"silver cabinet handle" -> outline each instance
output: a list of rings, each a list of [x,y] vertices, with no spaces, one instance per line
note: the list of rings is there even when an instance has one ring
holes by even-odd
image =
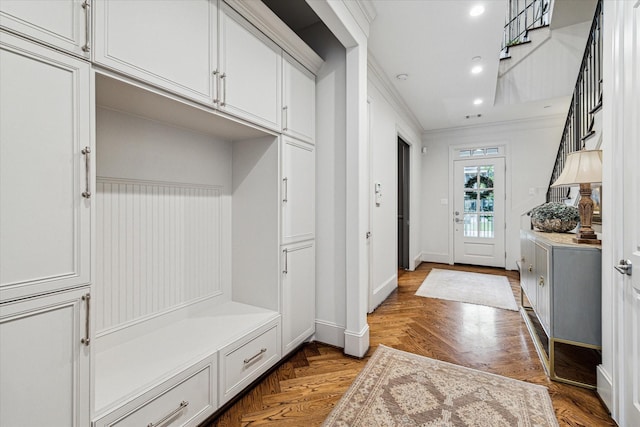
[[[80,298],[84,301],[85,301],[86,305],[85,331],[85,338],[81,338],[81,343],[85,345],[85,346],[89,346],[90,342],[90,299],[91,297],[89,293],[87,293]]]
[[[185,408],[189,405],[189,401],[182,401],[177,408],[172,411],[161,419],[155,422],[152,422],[147,425],[147,427],[154,427],[158,426],[162,424],[174,416]]]
[[[283,251],[284,255],[284,263],[283,274],[288,274],[288,249],[284,249]]]
[[[245,358],[244,360],[244,364],[249,364],[264,353],[267,352],[267,348],[261,348],[261,349],[258,353],[253,356],[249,358]]]
[[[90,147],[86,146],[81,152],[85,157],[85,168],[86,172],[85,181],[85,190],[82,194],[83,197],[87,199],[91,197],[90,184],[90,154],[91,152]]]
[[[287,131],[288,129],[288,106],[284,106],[283,109],[283,131]]]
[[[631,276],[632,274],[632,262],[629,260],[621,259],[618,265],[614,266],[614,267],[618,272],[622,274]]]
[[[283,179],[284,189],[283,193],[284,193],[282,201],[285,203],[288,202],[288,178],[286,177],[284,178]]]
[[[90,15],[91,17],[90,9],[90,5],[89,0],[85,0],[82,4],[82,8],[84,9],[85,17],[85,44],[81,48],[83,52],[90,52]]]
[[[213,102],[214,104],[218,104],[219,102],[219,97],[220,89],[219,80],[218,75],[219,77],[219,72],[216,68],[216,70],[212,72],[215,81],[214,86],[215,90]]]
[[[221,106],[225,106],[226,104],[226,73],[221,73],[223,74],[219,77],[222,81],[222,94],[221,99],[222,99],[220,103]]]

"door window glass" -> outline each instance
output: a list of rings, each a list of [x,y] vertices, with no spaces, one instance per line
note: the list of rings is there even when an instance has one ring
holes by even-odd
[[[495,234],[494,225],[494,165],[480,166],[464,167],[464,237],[494,238]]]

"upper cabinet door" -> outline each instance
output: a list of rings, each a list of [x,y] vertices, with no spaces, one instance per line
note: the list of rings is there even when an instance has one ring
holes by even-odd
[[[100,64],[176,93],[210,105],[214,96],[214,79],[212,72],[216,69],[217,55],[216,39],[217,27],[217,0],[167,0],[159,1],[137,0],[95,0],[95,44],[94,61]]]
[[[91,1],[73,0],[33,0],[29,1],[21,0],[1,0],[0,5],[0,25],[25,36],[44,43],[87,58],[91,47],[90,33]]]
[[[310,72],[304,68],[292,58],[285,54],[283,60],[283,106],[282,131],[286,134],[311,143],[315,142],[315,76]]]
[[[0,160],[0,301],[90,283],[90,218],[92,201],[94,153],[91,127],[92,93],[89,63],[13,36],[0,31]]]
[[[283,140],[282,159],[282,222],[283,244],[291,243],[315,238],[315,146],[284,136]]]
[[[281,49],[226,4],[221,3],[219,41],[220,73],[219,77],[220,93],[219,105],[221,110],[268,128],[280,131],[281,85]]]

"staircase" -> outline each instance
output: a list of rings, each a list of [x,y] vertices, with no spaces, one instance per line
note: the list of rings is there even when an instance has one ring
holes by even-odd
[[[568,154],[581,149],[595,149],[600,147],[602,140],[602,115],[601,111],[602,101],[602,0],[598,0],[586,45],[583,55],[573,93],[568,115],[565,124],[549,185],[555,181],[562,171]],[[565,202],[569,199],[573,199],[577,194],[577,188],[562,187],[548,189],[546,198],[548,202]]]
[[[511,105],[546,100],[561,100],[567,103],[576,80],[576,72],[580,67],[585,44],[588,37],[597,0],[510,0],[510,4],[504,34],[495,100],[495,105]]]

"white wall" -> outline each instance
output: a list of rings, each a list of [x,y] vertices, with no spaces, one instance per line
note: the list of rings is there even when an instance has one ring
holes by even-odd
[[[370,241],[370,311],[382,302],[397,286],[398,253],[397,248],[398,237],[397,232],[397,164],[398,136],[402,137],[411,146],[410,185],[410,267],[415,268],[413,260],[419,257],[419,189],[420,161],[419,156],[421,145],[420,129],[407,118],[395,103],[387,85],[372,72],[370,67],[368,91],[370,123],[369,127],[370,155],[370,221],[370,230],[372,234]],[[374,194],[374,183],[381,183],[382,197],[380,205],[376,205]]]
[[[521,215],[536,206],[544,202],[565,119],[562,115],[547,118],[509,122],[490,125],[459,128],[449,130],[426,132],[423,136],[423,143],[427,148],[427,154],[422,157],[421,223],[422,227],[422,260],[446,263],[453,262],[453,248],[449,245],[452,221],[453,202],[449,197],[451,175],[449,154],[451,147],[470,147],[493,145],[505,145],[507,170],[506,177],[506,205],[505,203],[507,269],[517,269],[516,262],[520,257],[519,232]]]
[[[302,37],[325,61],[316,78],[316,110],[317,116],[316,131],[316,195],[316,320],[316,340],[344,348],[344,333],[346,321],[346,190],[345,186],[346,174],[346,50],[323,24],[317,24],[304,31]]]

